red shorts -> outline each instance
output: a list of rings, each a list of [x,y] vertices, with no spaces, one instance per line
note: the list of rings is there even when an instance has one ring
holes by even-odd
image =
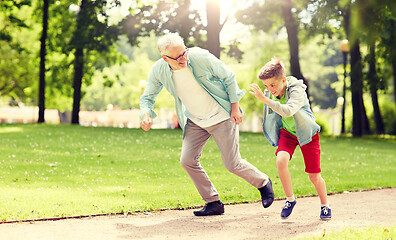
[[[310,173],[321,173],[320,162],[320,152],[319,137],[319,133],[317,133],[312,137],[312,141],[307,144],[300,146],[301,151],[303,155],[305,166],[305,172]],[[281,129],[280,134],[280,138],[278,144],[278,148],[275,155],[277,155],[279,151],[285,151],[289,153],[292,158],[294,151],[296,147],[299,143],[296,136],[293,135],[284,129]]]

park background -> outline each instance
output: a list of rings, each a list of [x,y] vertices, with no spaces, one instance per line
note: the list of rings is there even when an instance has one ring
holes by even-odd
[[[323,172],[330,193],[390,187],[395,187],[395,150],[396,116],[395,97],[396,21],[396,4],[391,1],[321,1],[317,0],[247,1],[189,1],[185,0],[153,1],[50,1],[21,1],[2,0],[0,4],[0,102],[0,133],[2,143],[0,147],[0,221],[7,222],[37,219],[117,213],[125,214],[162,209],[182,209],[202,206],[202,201],[178,162],[182,136],[181,129],[174,129],[173,99],[164,89],[157,99],[156,110],[161,116],[153,122],[156,129],[146,133],[139,129],[139,97],[143,93],[149,71],[153,63],[160,57],[156,47],[158,36],[168,32],[179,32],[188,47],[199,46],[208,49],[226,63],[236,74],[239,87],[248,91],[249,83],[258,82],[256,75],[261,66],[274,56],[282,58],[289,74],[303,79],[309,87],[308,91],[315,116],[322,127],[321,135]],[[260,129],[263,105],[247,93],[240,103],[246,114],[241,129],[241,154],[260,169],[273,176],[275,196],[282,197],[282,189],[278,179],[274,159],[274,150],[265,140]],[[221,163],[219,153],[213,141],[209,141],[202,157],[202,163],[222,195],[222,201],[229,204],[258,201],[259,194],[242,181],[226,171]],[[301,154],[297,151],[292,171],[297,197],[314,195],[315,191],[304,174]],[[346,38],[349,44],[340,49]]]
[[[324,133],[336,134],[351,132],[355,137],[367,134],[396,134],[395,81],[395,23],[395,4],[391,1],[315,1],[311,0],[255,1],[196,1],[183,0],[175,1],[22,1],[1,1],[0,67],[1,122],[42,122],[57,123],[62,122],[94,126],[139,127],[136,116],[139,106],[139,98],[144,89],[148,73],[154,62],[160,58],[156,45],[157,36],[167,32],[179,32],[188,47],[197,46],[209,49],[212,53],[223,60],[236,74],[239,86],[248,91],[249,83],[258,82],[256,75],[263,64],[275,56],[284,59],[288,75],[296,76],[307,84],[312,107]],[[263,105],[255,100],[249,93],[240,102],[246,113],[245,123],[241,125],[241,131],[259,131]],[[161,113],[154,126],[160,128],[173,127],[173,100],[166,91],[162,91],[156,102],[157,112]],[[349,41],[349,45],[341,46],[343,40]]]

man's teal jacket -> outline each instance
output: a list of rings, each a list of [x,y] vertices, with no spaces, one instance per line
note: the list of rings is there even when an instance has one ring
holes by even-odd
[[[191,70],[200,86],[202,86],[217,103],[227,112],[231,115],[231,103],[239,102],[240,99],[245,95],[246,91],[240,89],[237,83],[234,72],[227,67],[224,63],[206,50],[198,47],[189,49],[188,58],[188,66]],[[143,94],[140,98],[140,118],[142,118],[144,114],[149,113],[152,118],[154,118],[158,115],[153,111],[155,100],[164,86],[174,98],[177,117],[180,125],[183,131],[187,120],[185,107],[177,95],[172,75],[172,70],[168,64],[161,57],[153,66],[149,74],[146,88]]]

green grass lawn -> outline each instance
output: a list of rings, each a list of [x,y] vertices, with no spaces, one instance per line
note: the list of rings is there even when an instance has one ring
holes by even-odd
[[[309,237],[293,238],[295,240],[307,240],[305,239],[314,240],[324,240],[322,239],[331,240],[345,240],[349,239],[370,240],[390,240],[395,239],[396,235],[396,226],[369,226],[371,227],[359,228],[355,228],[347,227],[339,231],[331,231],[327,233],[326,232],[319,234],[313,235]]]
[[[66,125],[32,125],[0,125],[0,221],[24,220],[42,218],[115,213],[129,213],[161,209],[198,207],[204,204],[190,179],[180,165],[179,161],[182,139],[182,130],[153,130],[146,132],[140,129],[96,128]],[[367,138],[329,137],[321,136],[322,175],[326,181],[328,193],[334,193],[396,186],[396,138],[383,139],[371,137]],[[204,150],[201,161],[220,194],[221,200],[226,203],[253,202],[260,200],[259,192],[242,179],[230,173],[223,167],[219,151],[214,141],[210,140]],[[269,144],[261,133],[240,133],[240,150],[243,157],[272,178],[276,198],[283,198],[284,194],[277,173],[274,154],[276,149]],[[298,148],[290,165],[295,196],[317,195],[304,170],[304,165],[301,153]]]

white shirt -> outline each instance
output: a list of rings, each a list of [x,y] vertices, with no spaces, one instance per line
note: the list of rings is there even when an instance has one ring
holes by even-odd
[[[230,118],[227,112],[221,108],[219,104],[210,96],[208,92],[203,89],[199,84],[191,71],[188,67],[178,70],[173,70],[173,78],[175,85],[177,95],[188,110],[187,117],[192,121],[199,126],[203,128],[211,126]]]

